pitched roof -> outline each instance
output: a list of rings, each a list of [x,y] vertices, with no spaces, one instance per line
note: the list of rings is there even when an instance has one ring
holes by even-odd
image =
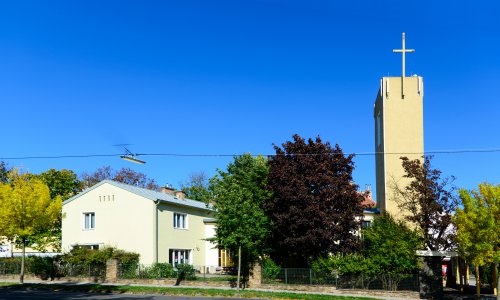
[[[109,184],[114,186],[125,190],[142,197],[155,201],[159,200],[159,201],[176,205],[200,209],[204,210],[213,211],[212,207],[205,204],[205,203],[187,198],[181,199],[178,198],[173,195],[163,193],[156,191],[143,188],[118,182],[111,180],[104,180],[93,186],[70,198],[63,202],[63,205],[73,201],[87,193],[105,184]]]

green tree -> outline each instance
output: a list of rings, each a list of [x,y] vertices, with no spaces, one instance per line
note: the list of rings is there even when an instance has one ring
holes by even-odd
[[[266,204],[266,211],[272,222],[272,237],[273,259],[282,265],[295,266],[306,266],[320,256],[325,256],[331,253],[349,253],[359,248],[359,238],[356,233],[360,225],[359,217],[363,211],[362,203],[363,195],[357,192],[357,185],[353,183],[352,172],[354,168],[353,156],[344,154],[339,146],[331,147],[329,143],[323,143],[319,137],[306,141],[298,135],[293,135],[294,140],[285,142],[281,147],[275,146],[276,155],[269,159],[269,189],[273,192],[273,196]]]
[[[459,192],[463,208],[459,208],[454,219],[457,229],[458,252],[475,265],[476,271],[476,291],[479,297],[480,289],[479,267],[489,263],[500,264],[500,185],[495,186],[487,183],[483,183],[478,185],[478,191],[474,190],[470,192],[464,189]],[[495,279],[497,288],[499,283],[498,274]],[[497,291],[497,299],[500,299],[499,293]]]
[[[52,169],[51,169],[39,174],[40,179],[49,187],[50,195],[53,200],[56,196],[60,196],[63,202],[68,199],[82,191],[83,183],[79,180],[77,175],[71,170],[64,169],[60,170]]]
[[[53,231],[61,214],[62,203],[60,197],[56,197],[56,199],[51,199],[49,188],[39,179],[28,174],[18,174],[15,170],[12,172],[10,183],[0,184],[0,235],[5,237],[10,241],[22,247],[22,258],[20,278],[20,282],[24,283],[24,270],[25,248],[33,243],[32,239],[44,233]]]
[[[363,241],[363,252],[365,257],[376,261],[381,272],[391,274],[396,274],[413,273],[418,270],[418,260],[416,254],[416,250],[422,246],[422,242],[417,233],[408,228],[402,221],[396,221],[391,215],[385,214],[374,220],[372,226],[362,231]]]
[[[269,220],[263,209],[264,203],[270,196],[270,192],[266,189],[268,170],[267,160],[263,156],[253,157],[248,153],[234,159],[227,167],[227,171],[218,170],[218,174],[210,180],[210,188],[214,196],[213,201],[217,219],[216,234],[214,240],[220,246],[230,250],[234,253],[238,252],[239,265],[238,272],[238,289],[241,267],[241,260],[244,259],[245,269],[266,251],[266,242],[268,238],[270,227]]]
[[[209,180],[205,172],[202,171],[190,174],[187,182],[181,184],[181,190],[185,193],[187,198],[208,203],[211,198],[209,188]]]
[[[9,170],[5,162],[3,161],[1,161],[0,164],[0,183],[6,183],[8,182],[8,178]]]

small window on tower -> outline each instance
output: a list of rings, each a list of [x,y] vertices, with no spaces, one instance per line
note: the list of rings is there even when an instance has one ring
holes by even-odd
[[[381,122],[381,116],[379,111],[376,118],[376,127],[377,133],[376,137],[377,141],[377,146],[380,146],[381,144],[381,137],[382,133]]]

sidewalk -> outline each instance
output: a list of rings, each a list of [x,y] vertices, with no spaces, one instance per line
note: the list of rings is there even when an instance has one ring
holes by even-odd
[[[330,292],[318,292],[298,290],[266,288],[245,288],[245,290],[251,291],[274,292],[278,292],[302,294],[328,295],[335,296],[360,297],[367,297],[376,299],[399,300],[418,299],[418,293],[409,291],[407,292],[396,292],[372,290],[333,290]],[[209,289],[236,290],[236,288],[225,286],[212,286],[207,284],[203,285],[182,285],[176,286],[172,284],[153,284],[131,283],[122,283],[119,282],[115,283],[98,283],[98,284],[108,286],[146,286],[155,287],[178,288]],[[88,281],[77,281],[79,282],[72,281],[60,280],[46,281],[35,279],[30,279],[23,282],[31,284],[56,285],[66,285],[70,286],[87,285],[96,284],[96,283]],[[0,278],[0,282],[18,283],[20,281],[7,278]]]

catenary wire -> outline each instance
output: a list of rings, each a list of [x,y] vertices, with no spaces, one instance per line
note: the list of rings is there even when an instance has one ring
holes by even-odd
[[[488,149],[469,149],[447,150],[437,150],[421,152],[362,152],[342,153],[345,155],[366,156],[383,154],[388,155],[427,155],[450,154],[477,153],[487,153],[500,152],[500,148],[490,148]],[[66,155],[44,156],[33,156],[11,157],[0,157],[0,160],[18,160],[41,159],[53,159],[76,158],[108,157],[114,157],[124,155],[122,152],[118,154],[99,154],[77,155]],[[240,156],[244,154],[198,154],[176,153],[138,153],[134,156],[158,156],[181,157],[231,157]],[[292,155],[301,156],[310,156],[325,155],[325,153],[298,153]],[[260,155],[270,157],[277,156],[283,154],[255,154],[254,156],[258,156]],[[332,153],[330,154],[334,155],[337,153]]]

